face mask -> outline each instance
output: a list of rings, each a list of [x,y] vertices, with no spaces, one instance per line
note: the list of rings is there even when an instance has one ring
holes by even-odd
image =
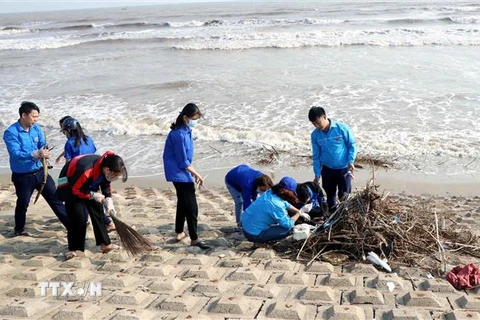
[[[119,175],[111,174],[105,174],[105,177],[107,181],[112,182],[118,179],[119,177]]]
[[[198,122],[198,119],[195,120],[191,119],[190,119],[188,123],[188,125],[191,129],[192,128],[196,126],[197,126]]]

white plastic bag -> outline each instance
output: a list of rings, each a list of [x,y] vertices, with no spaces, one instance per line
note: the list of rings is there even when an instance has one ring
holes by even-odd
[[[296,225],[293,230],[293,239],[296,240],[302,240],[306,239],[309,235],[311,230],[310,225],[306,224],[298,224],[300,225]]]
[[[384,269],[389,272],[393,271],[392,270],[390,266],[376,254],[373,252],[368,252],[366,259],[374,264],[375,264],[382,267]]]

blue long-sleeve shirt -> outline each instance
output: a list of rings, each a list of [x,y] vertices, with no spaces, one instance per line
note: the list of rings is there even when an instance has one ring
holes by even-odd
[[[289,217],[287,210],[290,206],[290,204],[276,195],[270,190],[268,190],[248,207],[243,213],[241,219],[242,228],[248,233],[252,235],[259,235],[264,230],[272,225],[277,224],[287,229],[293,228],[294,224],[294,220]]]
[[[9,159],[11,171],[15,173],[26,173],[38,170],[42,167],[42,163],[40,159],[36,159],[32,156],[32,152],[39,150],[46,145],[45,138],[40,127],[36,124],[30,127],[28,131],[23,128],[18,121],[17,122],[8,127],[4,133],[3,138],[9,154]]]
[[[94,154],[97,150],[93,140],[91,137],[87,136],[87,143],[85,143],[83,139],[80,140],[80,144],[79,146],[75,146],[75,137],[70,137],[67,141],[64,148],[64,155],[65,159],[70,160],[77,156],[81,155],[90,154]]]
[[[185,169],[192,165],[194,148],[191,130],[188,126],[182,126],[171,130],[168,135],[165,144],[163,155],[163,161],[166,180],[172,182],[194,182],[193,178],[190,172]]]
[[[326,130],[315,129],[311,135],[311,140],[313,156],[313,167],[315,175],[317,178],[321,177],[321,166],[324,165],[332,169],[342,169],[347,167],[349,163],[354,163],[357,154],[356,143],[350,128],[345,124],[328,119],[330,120],[330,127]]]
[[[248,166],[249,165],[242,164],[230,170],[227,174],[225,178],[225,182],[234,187],[237,191],[241,192],[243,201],[243,210],[247,209],[250,205],[257,197],[257,192],[255,184],[255,180],[259,177],[263,175],[263,173]]]

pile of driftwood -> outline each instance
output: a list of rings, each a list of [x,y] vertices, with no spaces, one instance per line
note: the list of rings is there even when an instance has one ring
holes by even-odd
[[[444,270],[446,266],[445,255],[446,251],[453,251],[480,258],[480,249],[478,238],[467,229],[458,229],[455,225],[452,215],[445,212],[436,212],[431,201],[418,199],[410,200],[406,197],[392,197],[379,193],[372,179],[364,189],[351,194],[340,203],[336,211],[330,215],[323,225],[319,225],[310,235],[307,239],[292,243],[295,248],[289,252],[295,252],[296,258],[312,262],[316,260],[324,260],[323,256],[334,252],[348,255],[350,259],[364,260],[371,251],[383,258],[387,258],[390,264],[397,265],[418,266],[430,269],[432,259],[437,261]]]

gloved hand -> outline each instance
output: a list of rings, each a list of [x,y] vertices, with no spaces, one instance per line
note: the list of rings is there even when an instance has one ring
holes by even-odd
[[[104,203],[103,203],[107,212],[107,214],[111,211],[115,211],[115,209],[113,203],[113,199],[111,197],[107,197],[104,199]]]
[[[300,207],[300,211],[306,213],[310,212],[312,209],[313,205],[314,204],[310,203],[305,205],[301,208]]]
[[[302,217],[306,220],[309,221],[311,220],[311,216],[310,218],[309,214],[303,212],[299,215]]]
[[[105,198],[106,197],[102,194],[97,192],[91,192],[90,195],[91,195],[91,199],[92,199],[99,203],[103,203],[103,202]]]
[[[44,158],[49,159],[50,157],[50,151],[47,149],[42,149],[34,151],[31,154],[33,158],[38,159]]]

